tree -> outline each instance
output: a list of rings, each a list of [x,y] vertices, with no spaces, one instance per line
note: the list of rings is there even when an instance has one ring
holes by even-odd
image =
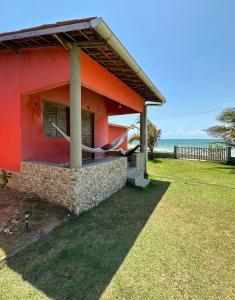
[[[227,146],[234,147],[235,147],[235,108],[229,108],[231,109],[227,109],[220,114],[216,119],[225,125],[219,125],[211,127],[205,130],[209,135],[219,138],[222,138],[224,142]]]
[[[148,119],[147,124],[148,137],[147,141],[148,147],[150,151],[150,157],[153,158],[154,156],[154,148],[156,147],[161,135],[161,129],[159,129],[149,120]],[[138,126],[134,126],[134,127],[137,131],[133,133],[131,137],[129,139],[129,143],[133,143],[135,141],[140,141],[140,129]]]

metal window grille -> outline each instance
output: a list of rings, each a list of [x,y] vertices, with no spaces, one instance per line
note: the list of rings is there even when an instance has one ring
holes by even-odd
[[[69,110],[66,106],[52,102],[46,101],[44,103],[43,124],[44,122],[44,135],[48,137],[61,137],[61,135],[55,128],[52,124],[53,123],[57,125],[63,132],[69,133],[69,124],[68,120]]]

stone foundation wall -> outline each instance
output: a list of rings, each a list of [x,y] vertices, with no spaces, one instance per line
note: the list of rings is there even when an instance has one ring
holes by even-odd
[[[145,166],[144,153],[140,152],[136,152],[138,153],[133,153],[131,156],[131,166],[133,167],[137,167],[135,168],[139,171],[143,171],[144,173],[145,169]]]
[[[75,191],[74,186],[76,182],[76,177],[75,173],[73,169],[66,168],[33,162],[22,162],[22,170],[19,177],[18,186],[19,190],[30,193],[35,193],[40,197],[49,201],[66,207],[71,211],[75,211],[75,201],[76,195]]]
[[[71,211],[77,214],[94,206],[101,202],[120,189],[125,185],[127,177],[127,159],[123,157],[119,158],[107,158],[103,160],[92,163],[85,164],[81,169],[72,169],[46,164],[31,162],[22,162],[22,171],[18,179],[18,188],[22,191],[31,193],[35,193],[39,196],[51,202],[65,206]]]
[[[75,190],[76,192],[76,197],[75,210],[76,214],[95,206],[100,202],[107,198],[120,189],[126,184],[127,176],[127,160],[124,156],[120,158],[106,158],[103,163],[96,163],[88,165],[88,166],[78,170],[76,170],[76,182],[77,182]]]

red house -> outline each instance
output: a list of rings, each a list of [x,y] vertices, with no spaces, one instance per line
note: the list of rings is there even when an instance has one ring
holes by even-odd
[[[108,116],[113,115],[140,113],[141,117],[141,151],[133,156],[132,163],[132,173],[145,171],[146,159],[146,101],[160,105],[166,102],[164,98],[102,19],[103,18],[91,18],[55,23],[18,31],[0,34],[0,118],[1,122],[0,131],[0,167],[15,172],[15,182],[21,190],[35,192],[50,201],[61,203],[77,213],[94,205],[106,198],[125,184],[128,175],[127,168],[127,158],[119,156],[104,158],[105,154],[83,151],[82,144],[91,148],[97,149],[110,142],[115,138],[115,134],[121,135],[126,128],[108,125]],[[70,144],[52,124],[53,123],[70,137]],[[127,144],[126,140],[121,146],[125,148]],[[131,178],[135,181],[136,174]]]

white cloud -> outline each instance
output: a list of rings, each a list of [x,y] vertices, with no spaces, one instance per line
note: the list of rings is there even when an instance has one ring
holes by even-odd
[[[175,131],[171,130],[164,131],[163,129],[162,136],[164,138],[205,138],[207,137],[207,133],[204,131],[200,129],[192,129],[188,130],[182,129],[176,129]]]

